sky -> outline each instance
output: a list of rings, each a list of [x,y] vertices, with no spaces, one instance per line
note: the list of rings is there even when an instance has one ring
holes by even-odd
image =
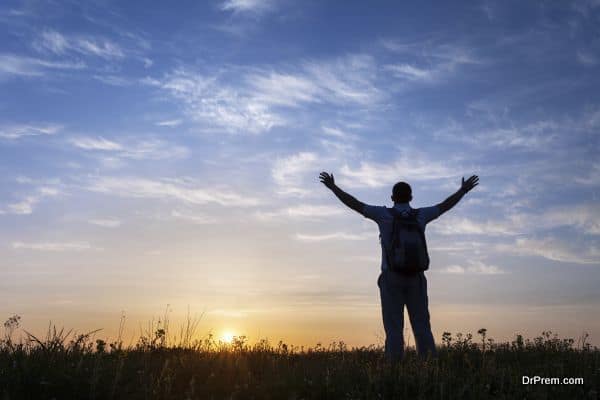
[[[479,175],[480,183],[459,205],[426,227],[431,266],[427,274],[433,332],[438,342],[443,332],[474,332],[484,327],[495,340],[511,340],[518,332],[530,338],[548,330],[573,339],[588,331],[593,343],[600,345],[600,207],[598,201],[600,182],[600,2],[596,0],[561,2],[533,1],[404,2],[249,0],[155,2],[7,0],[0,7],[0,318],[19,314],[25,330],[43,333],[50,322],[83,332],[102,327],[102,336],[114,335],[124,313],[127,333],[133,340],[143,325],[167,312],[175,326],[189,313],[200,317],[199,335],[245,335],[252,341],[262,338],[307,346],[341,340],[353,346],[384,343],[377,285],[380,252],[377,225],[342,205],[318,180],[319,171],[332,171],[339,186],[367,204],[390,206],[391,185],[400,180],[412,184],[415,207],[436,205],[459,188],[462,176]]]

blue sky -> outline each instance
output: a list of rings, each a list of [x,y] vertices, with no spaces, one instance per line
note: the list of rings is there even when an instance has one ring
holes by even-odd
[[[316,179],[321,170],[333,171],[339,185],[366,203],[388,205],[391,186],[401,179],[413,185],[415,207],[439,203],[459,187],[461,177],[478,174],[482,182],[462,203],[427,228],[432,262],[429,281],[434,333],[488,327],[492,336],[509,339],[516,332],[533,335],[549,329],[574,337],[587,330],[598,343],[600,249],[598,132],[600,128],[600,2],[593,0],[566,2],[421,2],[417,4],[264,0],[153,3],[102,1],[5,1],[0,8],[0,287],[0,313],[20,313],[26,325],[44,327],[49,320],[81,328],[116,326],[122,309],[135,326],[169,303],[177,316],[189,307],[204,313],[204,329],[268,336],[307,344],[336,339],[358,344],[376,342],[382,333],[376,281],[379,263],[376,225],[340,205]]]

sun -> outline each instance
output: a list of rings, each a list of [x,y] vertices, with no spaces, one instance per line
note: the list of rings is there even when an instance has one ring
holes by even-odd
[[[235,335],[233,332],[229,331],[224,331],[221,336],[221,341],[223,341],[225,343],[232,343],[233,339],[234,339]]]

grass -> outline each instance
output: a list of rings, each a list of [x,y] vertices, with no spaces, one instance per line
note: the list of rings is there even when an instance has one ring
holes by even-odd
[[[44,339],[28,333],[17,343],[12,338],[20,326],[19,316],[12,316],[4,325],[5,333],[0,342],[0,399],[339,399],[577,399],[597,399],[600,385],[600,350],[586,343],[587,335],[578,340],[561,339],[549,332],[531,340],[518,336],[512,342],[498,343],[488,338],[486,329],[479,330],[477,340],[470,335],[444,333],[437,358],[420,360],[410,348],[401,364],[393,366],[385,362],[381,346],[349,348],[342,342],[308,348],[290,346],[281,342],[272,345],[266,338],[251,345],[242,335],[229,344],[217,341],[210,335],[200,339],[194,339],[199,320],[190,318],[177,335],[171,339],[167,317],[141,330],[139,341],[125,347],[120,339],[123,329],[123,319],[118,340],[109,343],[95,337],[96,332],[80,334],[50,327]],[[563,377],[583,377],[583,385],[522,385],[522,376]]]

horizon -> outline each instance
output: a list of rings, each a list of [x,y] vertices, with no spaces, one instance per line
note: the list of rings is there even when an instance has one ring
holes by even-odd
[[[123,310],[127,319],[127,338],[170,305],[173,322],[204,312],[197,332],[212,331],[216,339],[242,335],[307,346],[342,340],[350,346],[377,344],[384,337],[377,281],[381,267],[377,225],[343,206],[318,180],[319,171],[333,172],[339,186],[367,204],[390,206],[393,183],[406,180],[413,188],[412,207],[437,205],[459,188],[462,176],[478,175],[481,183],[454,208],[426,227],[431,266],[427,274],[432,329],[438,345],[443,332],[475,332],[482,327],[497,341],[511,341],[516,333],[531,338],[545,330],[576,339],[586,331],[593,345],[600,345],[600,291],[599,135],[600,127],[600,3],[590,0],[552,4],[490,1],[403,5],[385,2],[374,8],[361,2],[328,3],[281,0],[223,0],[145,5],[140,2],[91,1],[87,2],[7,1],[0,6],[0,222],[0,319],[20,314],[23,328],[42,335],[50,322],[82,332],[101,327],[107,336],[115,336]],[[406,316],[405,335],[410,344],[415,344]]]

